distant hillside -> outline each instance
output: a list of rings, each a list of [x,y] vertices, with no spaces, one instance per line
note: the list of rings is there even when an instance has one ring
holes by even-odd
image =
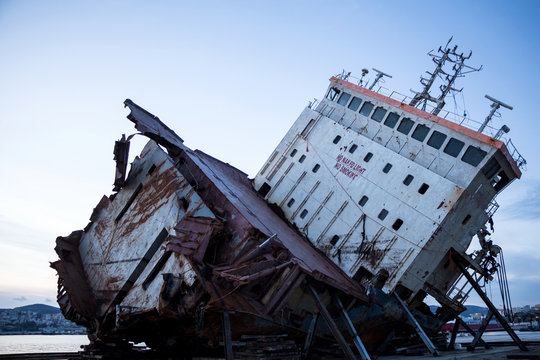
[[[472,305],[466,305],[467,309],[467,310],[460,314],[462,317],[466,317],[470,314],[480,313],[481,314],[487,314],[489,308],[485,307],[478,306]],[[438,306],[434,305],[430,305],[430,309],[434,314]]]
[[[32,305],[28,305],[14,308],[14,310],[25,311],[30,311],[35,312],[41,314],[50,314],[59,313],[60,309],[59,308],[43,304],[34,304]]]

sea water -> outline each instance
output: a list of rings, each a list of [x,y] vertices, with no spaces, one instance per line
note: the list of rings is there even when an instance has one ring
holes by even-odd
[[[87,335],[0,335],[0,354],[27,353],[60,352],[76,352],[81,350],[80,346],[90,344]]]

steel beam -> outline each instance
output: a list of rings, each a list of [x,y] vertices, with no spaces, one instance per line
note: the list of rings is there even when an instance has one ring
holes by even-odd
[[[233,360],[232,337],[231,326],[230,324],[229,313],[227,310],[223,310],[223,334],[224,338],[225,358],[227,360]]]
[[[488,308],[493,314],[497,320],[503,327],[522,351],[528,351],[527,347],[515,333],[506,320],[498,311],[485,293],[480,286],[473,278],[469,273],[465,267],[456,256],[453,256],[454,261],[459,268],[463,274],[471,284],[474,289],[487,306]]]
[[[458,321],[461,326],[463,326],[466,331],[473,336],[473,339],[476,335],[476,332],[467,324],[463,321],[457,312],[452,309],[446,306],[446,310],[451,312],[455,318],[457,323]],[[487,349],[491,348],[490,347],[490,346],[480,338],[479,343]]]
[[[439,353],[437,349],[433,344],[427,335],[412,314],[406,305],[401,299],[395,291],[394,296],[400,305],[401,305],[405,312],[409,321],[413,326],[417,333],[428,349],[430,353],[434,356],[439,356]]]
[[[301,355],[301,359],[306,359],[312,343],[315,332],[316,332],[317,322],[319,318],[319,313],[314,313],[311,321],[307,336],[305,342],[303,350]]]
[[[310,285],[308,285],[317,306],[320,312],[324,318],[336,340],[337,340],[343,351],[348,360],[358,360],[354,354],[341,333],[338,327],[332,318],[330,314],[320,299],[315,289]]]
[[[455,342],[456,338],[459,328],[459,322],[456,317],[454,326],[452,332],[450,341],[447,348],[452,350],[454,347]]]
[[[484,321],[479,329],[476,334],[472,342],[468,347],[469,352],[470,351],[474,350],[478,342],[481,338],[493,316],[493,313],[489,310]]]
[[[353,339],[353,341],[360,355],[362,360],[371,360],[371,359],[358,334],[352,322],[339,297],[336,295],[336,301],[340,309],[349,333]]]

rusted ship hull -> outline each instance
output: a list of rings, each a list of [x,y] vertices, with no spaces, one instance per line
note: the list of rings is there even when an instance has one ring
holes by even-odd
[[[488,279],[492,273],[495,253],[485,247],[484,252],[473,259],[451,244],[444,248],[441,268],[435,274],[447,274],[449,280],[441,289],[423,286],[413,297],[411,290],[396,281],[395,274],[408,268],[404,260],[389,275],[389,267],[379,266],[384,252],[375,249],[375,241],[383,232],[384,226],[374,235],[366,234],[366,214],[361,215],[344,238],[348,240],[357,229],[359,245],[355,251],[324,253],[325,246],[313,241],[305,225],[300,231],[291,219],[299,213],[300,206],[292,215],[284,205],[293,203],[292,192],[306,174],[305,170],[294,187],[283,195],[280,205],[271,204],[265,199],[271,186],[265,183],[255,191],[253,182],[245,173],[202,152],[189,149],[178,136],[156,117],[127,99],[125,104],[132,111],[128,116],[140,133],[151,139],[133,163],[126,178],[130,138],[123,137],[115,145],[116,171],[113,194],[102,198],[94,210],[85,229],[57,239],[56,251],[60,259],[50,265],[58,272],[58,302],[66,318],[86,327],[93,343],[145,342],[150,347],[185,355],[218,353],[231,360],[233,342],[263,336],[287,336],[290,343],[272,346],[282,358],[286,347],[288,359],[306,358],[313,343],[337,343],[347,359],[369,359],[369,353],[381,353],[396,334],[405,335],[408,344],[422,341],[433,355],[438,352],[426,334],[435,334],[441,326],[464,309],[461,302],[447,296],[446,291],[461,274],[474,285],[467,268]],[[344,271],[341,255],[355,258],[359,270],[353,275]],[[435,315],[423,301],[428,292],[442,304]],[[331,217],[323,217],[318,226],[331,219],[322,231],[326,234],[349,200]],[[291,163],[274,185],[275,189],[288,174]],[[325,204],[326,199],[310,217],[314,220]],[[336,235],[329,241],[333,247],[341,237]],[[374,240],[364,248],[364,241],[368,236]],[[318,181],[301,206],[322,181]],[[314,174],[321,166],[317,164],[313,169]],[[498,312],[495,317],[504,323]],[[494,308],[487,298],[485,303]]]
[[[59,274],[59,305],[68,319],[86,327],[92,341],[143,341],[151,347],[181,349],[187,353],[204,349],[223,349],[224,335],[229,327],[232,340],[248,335],[286,334],[301,345],[316,323],[315,338],[334,340],[341,335],[351,341],[346,322],[351,320],[369,350],[375,349],[387,339],[391,329],[403,321],[403,314],[396,300],[378,289],[376,284],[368,291],[350,278],[283,219],[255,192],[246,174],[199,151],[192,151],[183,145],[182,140],[157,119],[128,100],[132,112],[129,117],[140,131],[152,139],[133,163],[130,173],[124,181],[129,143],[126,139],[117,142],[115,149],[117,163],[116,194],[101,199],[85,229],[57,239],[56,251],[60,259],[52,264]],[[346,308],[345,316],[339,304]],[[224,326],[224,312],[228,319]]]

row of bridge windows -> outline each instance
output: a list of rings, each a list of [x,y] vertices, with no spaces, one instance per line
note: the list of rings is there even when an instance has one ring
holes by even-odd
[[[396,130],[405,135],[410,135],[410,137],[420,142],[424,142],[431,130],[429,127],[423,124],[417,124],[409,118],[403,117],[400,121],[400,115],[394,112],[389,112],[384,108],[378,105],[373,112],[374,104],[368,101],[364,101],[360,98],[345,92],[340,93],[339,89],[331,88],[327,96],[327,98],[333,101],[337,98],[337,103],[350,109],[356,112],[360,108],[359,113],[377,122],[382,123],[388,127]],[[434,129],[427,141],[427,145],[439,150],[446,141],[443,152],[455,158],[460,154],[465,146],[464,142],[452,137],[446,142],[448,135]],[[470,144],[461,157],[462,161],[476,167],[488,153],[481,149]]]

